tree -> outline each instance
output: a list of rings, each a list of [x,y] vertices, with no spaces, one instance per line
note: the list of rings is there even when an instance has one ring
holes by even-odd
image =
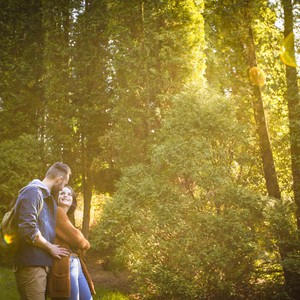
[[[109,36],[107,32],[107,6],[106,1],[97,1],[99,2],[86,1],[85,4],[77,18],[76,25],[74,29],[74,42],[71,65],[73,77],[72,79],[73,85],[71,97],[72,101],[71,105],[73,113],[73,129],[75,155],[75,159],[78,164],[75,168],[75,171],[78,175],[76,180],[81,187],[83,193],[84,205],[84,213],[83,217],[82,230],[87,238],[89,233],[91,201],[93,192],[98,190],[105,178],[97,176],[99,172],[103,174],[102,170],[110,168],[103,153],[106,146],[101,139],[108,129],[110,118],[109,112],[111,108],[108,64],[109,62],[108,50]]]
[[[252,27],[251,23],[252,19],[250,1],[245,1],[245,10],[246,30],[247,34],[245,43],[247,51],[246,56],[249,66],[249,76],[252,80],[253,90],[253,106],[257,129],[257,131],[259,138],[261,156],[268,194],[276,199],[280,199],[281,195],[279,187],[271,145],[267,127],[266,118],[264,110],[262,95],[260,87],[264,85],[265,81],[263,71],[257,68],[256,53]]]
[[[267,202],[262,198],[237,183],[236,164],[245,154],[240,147],[240,143],[247,143],[243,128],[236,119],[234,105],[211,89],[209,91],[200,89],[198,85],[188,87],[173,99],[171,108],[166,115],[163,126],[158,134],[158,141],[152,149],[150,163],[137,165],[127,168],[118,185],[118,189],[113,199],[105,206],[101,221],[95,229],[93,243],[102,253],[106,250],[115,263],[125,265],[131,272],[141,294],[147,299],[225,299],[246,297],[255,298],[259,292],[251,283],[264,277],[255,263],[266,249],[260,244],[264,217],[262,213]],[[266,268],[273,268],[266,257]],[[270,297],[260,290],[260,297]]]
[[[286,80],[287,88],[286,97],[288,105],[289,116],[290,138],[290,146],[292,166],[294,200],[296,204],[296,212],[297,224],[299,230],[300,228],[300,145],[299,141],[300,137],[300,126],[299,122],[300,118],[300,95],[299,91],[297,71],[296,66],[288,65],[286,63]],[[284,36],[286,40],[290,36],[290,44],[286,45],[289,56],[296,62],[295,54],[294,35],[293,6],[291,0],[283,0],[282,4],[284,11]]]
[[[255,44],[256,42],[253,33],[254,15],[255,19],[259,19],[259,9],[260,5],[268,6],[260,3],[256,4],[245,1],[240,2],[224,1],[220,2],[208,1],[208,10],[205,15],[209,25],[207,29],[212,50],[209,54],[207,77],[210,83],[218,84],[222,92],[229,94],[232,99],[236,101],[241,111],[238,111],[241,121],[249,124],[251,117],[249,108],[252,99],[252,106],[259,144],[260,152],[266,187],[268,194],[276,198],[280,198],[280,192],[267,125],[261,90],[265,82],[258,82],[259,76],[265,76],[262,70],[257,64]],[[212,63],[218,58],[218,71],[214,70],[216,68]],[[256,80],[249,86],[248,76]],[[220,78],[217,72],[224,74],[224,78]],[[218,36],[220,41],[214,40]],[[248,134],[252,134],[250,129]]]
[[[230,45],[226,53],[226,63],[229,64],[230,70],[236,77],[241,76],[238,72],[241,59],[244,60],[245,65],[248,65],[248,73],[252,84],[251,89],[244,89],[247,94],[249,99],[253,98],[253,107],[260,147],[261,156],[268,194],[278,199],[281,198],[278,180],[275,169],[274,157],[267,128],[266,117],[263,101],[263,96],[268,97],[267,91],[273,93],[271,85],[270,89],[263,88],[266,80],[262,65],[265,69],[270,70],[268,62],[273,59],[271,51],[265,51],[269,48],[265,45],[263,30],[260,27],[259,21],[263,16],[266,21],[271,15],[262,14],[261,11],[273,11],[274,16],[274,8],[264,1],[245,1],[237,3],[229,1],[225,1],[227,5],[218,2],[215,9],[226,10],[226,14],[219,14],[217,18],[221,15],[221,19],[226,19],[231,18],[232,27],[238,28],[238,31],[224,29],[225,40],[224,45]],[[285,278],[288,289],[292,281],[299,281],[296,273],[293,268],[285,263],[293,252],[293,234],[287,230],[288,226],[284,226],[280,229],[274,225],[274,231],[276,232],[281,256],[283,262],[282,266],[285,274]],[[277,85],[272,87],[277,89],[276,99],[282,98],[280,86],[283,84],[280,72],[272,70],[271,84],[276,81]],[[275,34],[271,31],[267,38],[273,42]],[[235,56],[240,55],[238,60],[231,60],[231,51]],[[234,88],[230,88],[225,86],[224,91],[234,91]],[[235,44],[234,40],[238,36],[239,45]],[[267,21],[264,22],[264,30],[271,30],[266,27]],[[291,218],[291,215],[285,214],[284,218]],[[237,83],[246,85],[244,81],[241,80]],[[256,47],[264,52],[255,50]],[[262,58],[259,62],[256,57]],[[250,97],[252,88],[253,97]],[[285,152],[289,151],[286,145]],[[288,191],[285,191],[285,195],[288,195]],[[276,19],[271,19],[274,23]],[[216,21],[214,24],[220,25]],[[280,128],[284,128],[284,124]],[[289,188],[289,184],[285,187]],[[285,164],[285,169],[288,169]]]
[[[0,176],[2,180],[0,185],[1,203],[0,207],[1,217],[3,212],[5,212],[10,202],[17,198],[18,192],[21,188],[29,183],[33,178],[40,178],[45,175],[44,173],[46,168],[42,163],[40,148],[40,142],[37,140],[35,135],[30,135],[24,134],[14,139],[5,140],[0,143]]]
[[[41,4],[40,0],[21,1],[1,1],[1,10],[0,14],[1,20],[0,37],[1,41],[0,50],[0,75],[1,79],[0,84],[0,123],[1,121],[0,138],[1,141],[17,138],[24,133],[37,135],[40,122],[42,118],[40,113],[42,105],[43,93],[43,85],[42,81],[43,67],[43,43],[42,14]]]
[[[168,109],[170,95],[177,92],[188,82],[202,77],[204,68],[204,58],[203,53],[204,43],[202,10],[203,6],[202,0],[198,2],[190,1],[148,1],[137,0],[129,2],[117,1],[109,1],[108,11],[110,18],[109,27],[111,41],[110,48],[112,59],[111,63],[112,79],[111,85],[114,91],[112,119],[112,129],[109,136],[113,144],[112,150],[115,154],[114,160],[120,168],[144,161],[151,145],[155,140],[156,131],[160,127],[165,113]]]
[[[42,155],[40,151],[42,144],[39,131],[43,116],[42,112],[44,96],[44,87],[42,79],[44,70],[43,65],[43,56],[44,34],[42,24],[42,2],[37,0],[19,1],[1,1],[0,22],[0,116],[1,129],[0,127],[1,177],[0,193],[1,197],[1,215],[6,209],[11,200],[16,199],[19,189],[27,184],[32,178],[43,176],[44,166],[41,159]]]
[[[73,126],[72,119],[73,111],[71,105],[71,99],[70,94],[72,89],[71,84],[71,68],[70,66],[71,52],[72,23],[73,19],[71,13],[72,10],[71,1],[43,1],[43,27],[45,34],[44,56],[43,57],[44,70],[43,79],[45,90],[45,100],[43,108],[43,123],[41,127],[42,140],[44,141],[44,147],[46,161],[57,160],[63,161],[68,164],[73,160],[72,153],[72,146],[74,142],[72,139]]]
[[[292,164],[291,164],[293,179],[293,187],[294,199],[296,206],[296,216],[298,231],[299,233],[300,225],[300,142],[299,144],[300,136],[300,97],[297,74],[296,65],[286,65],[286,79],[287,89],[286,96],[288,105],[289,117],[290,141],[291,160]],[[284,11],[284,35],[285,39],[292,37],[289,45],[286,45],[287,49],[286,50],[294,61],[296,61],[295,56],[295,50],[293,35],[294,35],[293,14],[293,6],[291,0],[284,0],[282,3]],[[295,271],[293,267],[289,267],[286,272],[287,283],[289,290],[289,294],[296,299],[298,299],[300,291],[299,280],[299,273]],[[292,253],[297,253],[299,250],[299,243],[297,246],[294,245],[288,250]],[[299,234],[297,240],[299,240]],[[298,255],[295,256],[299,258]]]

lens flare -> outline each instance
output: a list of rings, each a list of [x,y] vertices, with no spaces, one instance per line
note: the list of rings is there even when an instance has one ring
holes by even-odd
[[[297,67],[297,66],[294,49],[294,35],[292,31],[286,38],[285,38],[281,48],[281,52],[280,57],[283,62],[284,63],[289,66],[293,67]]]
[[[249,70],[249,78],[252,84],[257,86],[262,87],[265,85],[266,81],[266,76],[263,70],[257,67],[251,67]]]
[[[11,244],[13,241],[13,236],[5,234],[4,236],[4,240],[6,243],[7,244]]]

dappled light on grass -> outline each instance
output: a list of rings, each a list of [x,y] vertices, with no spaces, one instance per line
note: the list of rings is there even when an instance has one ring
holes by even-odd
[[[129,298],[125,295],[115,290],[111,290],[97,286],[96,287],[96,295],[93,296],[93,299],[96,300],[129,300]]]

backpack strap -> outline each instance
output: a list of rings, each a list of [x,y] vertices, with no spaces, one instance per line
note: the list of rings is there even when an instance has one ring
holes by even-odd
[[[17,198],[16,198],[13,205],[11,205],[9,210],[5,213],[2,220],[0,224],[0,229],[8,224],[14,217],[16,209]],[[38,211],[37,216],[39,217],[40,214],[42,210],[44,205],[44,201],[43,194],[40,188],[38,188],[38,192],[40,197],[40,204],[38,208]]]

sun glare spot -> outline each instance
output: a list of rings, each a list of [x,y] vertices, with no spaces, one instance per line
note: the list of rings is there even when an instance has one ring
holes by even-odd
[[[284,40],[283,44],[282,44],[280,57],[284,64],[285,64],[292,67],[297,67],[297,64],[294,51],[294,34],[292,33],[290,33]]]
[[[5,234],[4,236],[4,240],[6,244],[11,244],[13,241],[13,236]]]

